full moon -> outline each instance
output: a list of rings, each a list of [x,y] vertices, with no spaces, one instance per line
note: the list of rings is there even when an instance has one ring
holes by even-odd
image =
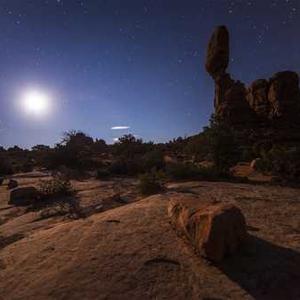
[[[25,92],[22,98],[22,105],[25,112],[31,115],[38,116],[42,116],[48,113],[50,109],[50,96],[45,93],[41,91],[35,90],[30,90]]]

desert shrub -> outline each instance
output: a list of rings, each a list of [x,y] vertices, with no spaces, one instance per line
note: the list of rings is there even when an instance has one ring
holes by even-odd
[[[245,147],[245,148],[241,150],[241,158],[240,156],[241,161],[249,162],[256,158],[256,156],[251,148],[252,147]]]
[[[197,173],[198,169],[195,165],[191,164],[179,163],[171,163],[166,166],[166,172],[169,178],[176,180],[181,180],[192,179],[197,177]]]
[[[12,163],[8,160],[6,159],[8,158],[0,157],[0,176],[6,175],[10,175],[14,173],[14,171]]]
[[[261,151],[261,159],[257,163],[257,169],[263,172],[271,173],[276,176],[279,181],[290,182],[300,182],[300,148],[290,148],[290,149],[282,147],[274,146],[268,151]]]
[[[139,158],[134,159],[122,157],[114,161],[108,168],[109,173],[116,175],[128,175],[132,176],[137,174],[142,173],[142,163]]]
[[[53,179],[41,181],[39,185],[39,197],[33,204],[29,209],[38,210],[40,211],[40,218],[47,218],[59,215],[66,215],[72,218],[77,218],[84,217],[80,207],[78,199],[75,195],[75,191],[72,186],[69,180],[64,178],[61,176],[55,176]]]
[[[230,126],[219,121],[212,117],[210,121],[210,126],[204,127],[203,132],[196,136],[190,139],[185,147],[185,152],[194,157],[198,161],[204,160],[208,160],[212,161],[220,173],[224,173],[229,172],[230,167],[237,163],[241,157],[242,150],[240,149],[236,134]]]
[[[111,174],[107,169],[98,169],[96,173],[96,178],[101,180],[105,180],[110,179],[108,178],[112,175]]]
[[[108,169],[110,173],[118,175],[123,175],[127,174],[128,170],[127,169],[127,165],[125,160],[119,159],[117,160],[112,162]]]
[[[34,167],[34,163],[31,161],[29,160],[25,162],[20,166],[20,171],[26,173],[28,172],[32,172]]]
[[[61,176],[55,176],[53,179],[40,181],[39,188],[41,199],[46,200],[52,198],[57,198],[66,196],[70,196],[74,195],[75,192],[69,180],[64,178]]]
[[[69,180],[73,179],[78,180],[82,180],[90,177],[89,173],[85,170],[78,169],[74,168],[71,168],[64,165],[60,165],[57,169],[52,170],[52,175],[55,177],[61,177],[65,179],[65,180]]]
[[[199,167],[193,164],[189,163],[173,163],[167,165],[166,172],[168,177],[173,180],[208,180],[206,181],[215,180],[226,179],[230,178],[230,174],[231,173],[222,171],[217,168],[213,166],[209,167]]]
[[[159,170],[164,169],[165,165],[164,159],[164,155],[162,151],[157,150],[153,150],[145,154],[144,155],[142,158],[143,171],[146,172],[148,172],[154,169],[157,170]]]
[[[116,156],[127,157],[125,158],[131,159],[135,159],[135,158],[153,150],[154,146],[153,142],[149,142],[145,143],[142,139],[137,138],[133,135],[132,134],[128,134],[119,138],[117,143],[113,144],[111,148],[112,153]]]
[[[154,172],[149,172],[151,173],[146,173],[142,175],[140,175],[138,187],[139,190],[142,195],[150,195],[158,193],[162,191],[163,189],[162,177],[160,173]]]
[[[63,165],[69,167],[67,168],[82,170],[89,170],[95,168],[95,163],[93,160],[93,139],[87,135],[81,132],[75,131],[65,132],[63,139],[60,143],[56,145],[54,149],[44,151],[44,162],[46,167],[50,169],[56,169]]]

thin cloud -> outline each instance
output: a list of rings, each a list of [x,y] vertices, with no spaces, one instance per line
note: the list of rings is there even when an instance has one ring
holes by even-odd
[[[114,126],[110,128],[112,129],[110,130],[126,130],[131,128],[128,126]]]

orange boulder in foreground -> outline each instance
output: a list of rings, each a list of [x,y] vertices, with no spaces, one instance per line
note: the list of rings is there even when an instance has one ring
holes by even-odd
[[[179,201],[170,201],[168,209],[168,213],[177,231],[187,237],[189,241],[193,244],[197,252],[215,262],[221,262],[225,256],[235,254],[240,246],[246,241],[248,236],[247,232],[245,219],[239,208],[230,204],[211,204],[213,205],[204,204],[199,201],[187,202],[183,200]]]

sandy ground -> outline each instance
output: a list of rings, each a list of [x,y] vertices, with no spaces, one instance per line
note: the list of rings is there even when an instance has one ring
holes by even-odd
[[[300,299],[300,190],[286,187],[244,184],[201,182],[171,183],[167,185],[167,192],[162,195],[157,195],[141,200],[136,191],[136,181],[131,179],[106,181],[90,180],[74,183],[82,207],[92,207],[96,204],[103,205],[103,211],[95,213],[85,219],[74,220],[61,216],[41,219],[38,212],[28,212],[23,208],[8,207],[8,193],[5,186],[0,186],[0,299],[207,299]],[[194,198],[200,201],[220,201],[234,204],[240,207],[246,218],[251,240],[249,247],[236,256],[225,260],[222,264],[214,265],[195,254],[189,244],[177,236],[170,224],[166,211],[169,199],[179,197],[185,199]],[[35,185],[43,174],[32,174],[17,178],[21,185]],[[114,201],[112,196],[119,193],[124,203]]]

